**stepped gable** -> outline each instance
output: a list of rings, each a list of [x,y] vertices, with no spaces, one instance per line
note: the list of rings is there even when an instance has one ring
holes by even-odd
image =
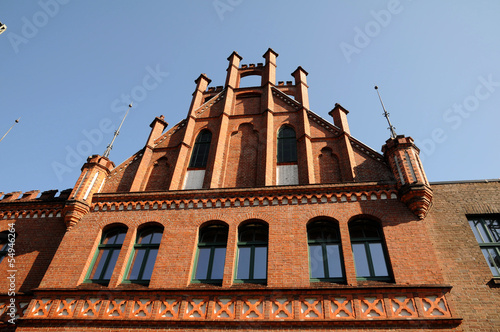
[[[382,155],[350,136],[346,115],[348,111],[337,103],[331,113],[334,118],[333,125],[309,109],[308,88],[306,80],[307,72],[300,66],[291,74],[296,81],[275,81],[277,53],[270,49],[262,56],[266,59],[265,64],[240,64],[241,57],[234,51],[228,58],[229,63],[225,86],[208,87],[211,81],[204,73],[195,80],[196,86],[187,117],[162,134],[165,123],[162,116],[151,123],[152,131],[145,148],[121,164],[112,171],[104,185],[103,192],[178,190],[190,185],[189,177],[205,177],[196,181],[204,188],[265,186],[279,184],[279,172],[289,172],[294,167],[300,169],[294,181],[304,184],[339,183],[345,182],[394,181],[391,171]],[[298,148],[303,156],[294,166],[282,166],[275,170],[269,166],[277,163],[275,146],[277,132],[284,126],[290,126],[296,133]],[[215,143],[211,148],[207,165],[202,175],[199,170],[190,170],[188,164],[198,133],[202,130],[209,130]],[[261,76],[261,85],[253,87],[240,87],[241,79],[251,75]]]

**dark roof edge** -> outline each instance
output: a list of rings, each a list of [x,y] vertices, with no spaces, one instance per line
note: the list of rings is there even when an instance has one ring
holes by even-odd
[[[500,182],[500,179],[484,179],[482,180],[466,180],[448,181],[444,181],[430,182],[430,185],[437,185],[456,184],[475,183],[483,183],[496,182]]]

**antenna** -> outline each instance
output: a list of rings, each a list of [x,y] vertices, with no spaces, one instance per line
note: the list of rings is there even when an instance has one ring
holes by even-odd
[[[120,124],[118,128],[115,132],[112,140],[109,145],[108,145],[106,150],[102,156],[108,158],[110,153],[113,146],[113,144],[116,138],[119,134],[119,132],[123,124],[125,119],[127,116],[129,112],[132,107],[132,101],[129,105],[129,107]]]
[[[390,115],[386,110],[381,98],[380,94],[378,90],[378,86],[374,86],[375,90],[377,90],[377,93],[383,109],[384,111],[383,115],[387,120],[389,125],[388,129],[390,130],[391,134],[391,138],[396,138],[397,135],[395,131],[395,127],[391,124],[389,116]]]
[[[19,123],[20,118],[19,117],[16,121],[15,119],[15,122],[4,135],[0,140],[0,142],[2,141],[11,130],[15,125],[15,124]]]

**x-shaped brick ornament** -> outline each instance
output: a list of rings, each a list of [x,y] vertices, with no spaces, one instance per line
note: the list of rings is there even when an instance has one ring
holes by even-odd
[[[242,318],[245,319],[264,319],[263,310],[258,308],[260,307],[258,306],[263,307],[263,304],[264,298],[243,298],[242,301],[243,301]],[[251,318],[252,313],[257,316]],[[246,311],[245,308],[245,304],[248,308]],[[256,301],[254,303],[250,302],[252,301]]]
[[[314,298],[307,298],[301,297],[300,300],[301,305],[301,309],[300,318],[303,319],[312,319],[323,318],[322,301],[322,297]],[[306,308],[303,307],[305,306]]]

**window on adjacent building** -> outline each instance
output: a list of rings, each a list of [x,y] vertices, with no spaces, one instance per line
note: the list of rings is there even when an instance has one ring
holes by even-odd
[[[293,128],[285,125],[280,128],[278,132],[277,139],[277,163],[292,163],[297,162],[297,147],[296,136],[295,132]]]
[[[212,135],[210,131],[204,128],[198,135],[195,142],[189,165],[189,168],[206,168]]]
[[[380,226],[377,222],[369,220],[358,220],[349,223],[349,230],[355,264],[356,274],[358,279],[381,280],[390,280],[390,276],[387,261],[387,255],[384,243],[382,230]]]
[[[238,261],[236,277],[236,281],[246,282],[265,283],[267,278],[267,257],[268,235],[268,226],[261,223],[249,223],[239,227],[238,248]]]
[[[344,279],[341,244],[339,233],[338,225],[328,220],[318,220],[310,223],[307,227],[310,264],[310,276],[312,280],[325,281],[343,281]]]
[[[228,231],[228,227],[225,225],[214,224],[214,225],[205,226],[200,230],[197,255],[196,262],[195,281],[210,283],[222,283],[224,269]]]
[[[127,231],[126,227],[117,227],[106,231],[103,235],[92,265],[87,280],[97,283],[107,284],[111,278],[115,266]]]
[[[500,277],[500,218],[497,216],[493,217],[489,216],[469,216],[469,223],[489,267],[492,273],[496,277]]]
[[[163,227],[148,227],[139,232],[137,238],[136,243],[134,246],[134,250],[133,255],[126,279],[129,281],[136,283],[149,283],[152,274],[159,248],[163,232]]]
[[[8,232],[4,232],[0,233],[0,263],[1,263],[8,253]]]

